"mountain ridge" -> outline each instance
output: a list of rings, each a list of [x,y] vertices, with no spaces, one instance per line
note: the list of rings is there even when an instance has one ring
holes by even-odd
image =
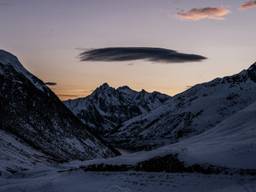
[[[116,156],[117,152],[109,147],[90,132],[82,122],[70,112],[54,93],[40,80],[25,69],[21,64],[16,57],[9,53],[4,51],[0,51],[0,130],[5,132],[19,139],[19,145],[27,145],[34,150],[57,162],[64,162],[72,160],[83,160],[95,158],[104,158]],[[6,155],[7,150],[1,150],[0,152],[2,156]]]
[[[96,132],[96,133],[105,135],[109,134],[113,131],[123,122],[131,118],[149,111],[159,106],[172,97],[156,92],[149,93],[144,90],[140,91],[140,92],[133,90],[127,86],[123,86],[116,89],[110,86],[106,83],[104,83],[97,88],[88,96],[76,99],[64,101],[64,104],[81,120],[87,125],[91,126],[91,130]],[[97,127],[101,127],[102,128],[97,130]]]
[[[215,126],[226,118],[249,105],[256,100],[255,96],[256,94],[256,62],[246,70],[244,70],[237,74],[221,78],[217,78],[209,82],[198,84],[183,92],[174,96],[165,104],[156,109],[128,120],[129,121],[124,122],[116,132],[112,134],[109,140],[130,150],[131,149],[139,150],[148,148],[149,149],[176,142],[184,138],[199,134]]]

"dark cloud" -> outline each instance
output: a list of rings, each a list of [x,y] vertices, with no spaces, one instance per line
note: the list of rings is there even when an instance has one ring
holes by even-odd
[[[201,61],[207,58],[201,55],[180,53],[176,51],[162,48],[140,47],[108,47],[110,48],[105,48],[93,49],[82,52],[79,56],[81,61],[107,61],[105,62],[112,61],[124,61],[143,60],[157,62],[169,63],[192,62]]]
[[[51,86],[56,86],[58,84],[55,82],[45,82],[46,85]]]
[[[240,8],[245,10],[246,9],[256,8],[256,0],[250,0],[252,1],[248,1],[242,4],[241,4]]]
[[[177,16],[182,19],[191,20],[198,21],[196,20],[209,19],[221,20],[230,13],[230,10],[226,8],[222,7],[207,7],[205,8],[196,8],[186,11],[181,11],[177,13]]]

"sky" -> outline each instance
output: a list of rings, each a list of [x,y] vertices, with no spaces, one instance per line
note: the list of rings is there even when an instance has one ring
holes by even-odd
[[[0,0],[0,48],[9,51],[18,56],[23,65],[45,82],[50,82],[51,89],[62,99],[74,98],[88,95],[97,87],[105,82],[114,87],[127,85],[136,90],[159,91],[170,95],[174,95],[185,90],[193,85],[235,73],[247,68],[256,61],[256,27],[255,23],[256,15],[256,1],[238,0],[110,0]],[[134,60],[132,55],[127,60],[111,59],[117,55],[108,55],[108,59],[82,59],[80,54],[90,50],[97,50],[112,47],[118,48],[127,47],[131,48],[129,54],[133,54],[134,48],[138,47],[147,48],[157,48],[176,51],[182,54],[193,54],[205,57],[206,59],[195,61],[178,62],[174,60],[164,62],[147,55],[142,58]]]

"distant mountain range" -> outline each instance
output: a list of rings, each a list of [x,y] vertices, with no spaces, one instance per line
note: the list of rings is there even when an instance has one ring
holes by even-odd
[[[256,64],[253,64],[250,68],[235,75],[222,78],[218,78],[212,81],[194,86],[188,90],[173,97],[169,97],[159,93],[136,92],[127,87],[123,87],[116,89],[112,88],[105,84],[98,88],[88,97],[67,101],[65,103],[79,118],[93,130],[93,129],[105,139],[109,143],[119,148],[123,148],[136,151],[154,148],[168,144],[177,142],[185,138],[197,135],[214,127],[222,121],[256,101]]]
[[[84,160],[96,158],[114,157],[117,153],[106,145],[99,139],[87,130],[87,127],[76,118],[44,83],[26,70],[21,64],[15,56],[5,51],[0,50],[0,138],[0,172],[14,167],[21,169],[30,165],[43,161],[63,162],[73,160]]]
[[[131,89],[127,86],[116,88],[111,87],[106,83],[105,83],[99,87],[90,95],[86,97],[72,100],[64,101],[65,105],[83,122],[96,134],[107,137],[115,133],[118,128],[126,121],[135,117],[139,115],[145,114],[160,106],[172,98],[171,97],[161,93],[157,92],[150,93],[143,90],[139,92]]]

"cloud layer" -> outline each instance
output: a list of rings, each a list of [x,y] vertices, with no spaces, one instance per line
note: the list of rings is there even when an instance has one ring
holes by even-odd
[[[110,48],[105,48],[93,49],[86,51],[82,52],[80,55],[80,60],[83,61],[122,61],[143,60],[157,62],[169,63],[192,62],[201,61],[207,58],[201,55],[180,53],[176,51],[162,48],[144,47],[108,47]]]
[[[56,86],[58,84],[55,82],[45,82],[46,85],[51,86]]]
[[[242,4],[241,4],[240,8],[243,9],[247,9],[256,8],[256,0],[250,0],[252,1],[248,1]]]
[[[177,16],[182,19],[191,20],[195,21],[205,19],[210,19],[221,20],[230,13],[230,10],[226,8],[222,7],[206,7],[204,8],[194,8],[190,10],[186,11],[181,11],[177,13]]]

